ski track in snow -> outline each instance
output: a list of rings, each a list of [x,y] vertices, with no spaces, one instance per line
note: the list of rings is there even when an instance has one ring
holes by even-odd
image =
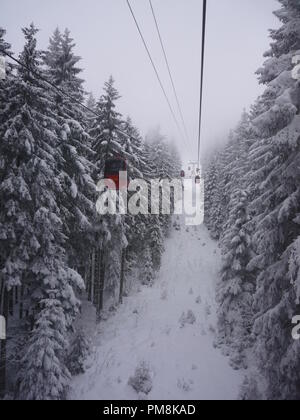
[[[141,286],[141,292],[124,298],[124,302],[110,318],[99,325],[95,334],[93,351],[89,361],[86,373],[73,379],[69,399],[108,400],[136,400],[140,399],[159,400],[212,400],[216,399],[229,400],[237,399],[240,386],[243,380],[242,373],[232,369],[227,358],[222,355],[220,349],[214,349],[216,318],[215,287],[220,265],[220,252],[216,243],[210,239],[207,229],[203,226],[186,228],[182,219],[181,231],[174,230],[170,238],[166,240],[166,251],[163,256],[162,267],[153,287]],[[153,389],[147,396],[138,394],[128,384],[129,378],[133,376],[138,365],[144,361],[150,366],[153,378]],[[197,321],[192,325],[188,324],[182,327],[180,321],[183,312],[193,311]],[[202,302],[197,302],[199,295]]]

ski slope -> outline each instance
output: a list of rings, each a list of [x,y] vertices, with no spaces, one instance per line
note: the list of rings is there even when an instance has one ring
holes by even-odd
[[[100,324],[95,335],[93,352],[89,361],[89,368],[85,374],[74,378],[69,399],[114,400],[118,399],[131,400],[143,399],[164,400],[188,400],[237,399],[242,379],[242,373],[233,370],[219,349],[214,348],[214,343],[216,320],[215,285],[217,279],[220,262],[220,254],[216,243],[211,240],[205,226],[186,228],[182,221],[167,241],[160,272],[153,287],[141,287],[140,292],[124,299],[124,303],[110,319]],[[129,378],[133,376],[137,367],[141,362],[145,362],[151,372],[152,388],[151,393],[137,393],[128,383]],[[187,314],[190,310],[189,317],[183,317],[183,313]]]

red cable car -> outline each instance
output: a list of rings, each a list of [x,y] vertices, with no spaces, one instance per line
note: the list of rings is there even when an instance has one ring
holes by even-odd
[[[185,172],[183,169],[180,174],[181,178],[185,178]]]
[[[196,184],[200,184],[201,183],[201,179],[199,175],[198,174],[195,178],[195,182]]]
[[[128,187],[128,178],[126,178],[126,181],[120,182],[119,173],[122,172],[126,172],[127,170],[127,164],[126,160],[120,157],[110,159],[105,162],[104,177],[105,180],[108,179],[114,182],[115,186],[116,187],[112,189],[120,190],[129,188]],[[111,188],[111,185],[107,185],[108,188]]]

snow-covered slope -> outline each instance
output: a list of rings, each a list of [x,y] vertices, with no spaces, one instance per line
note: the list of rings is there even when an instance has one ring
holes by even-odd
[[[153,288],[142,287],[139,293],[124,299],[124,303],[109,320],[99,325],[94,341],[94,350],[89,362],[89,368],[85,374],[74,379],[70,395],[70,399],[120,399],[131,400],[148,398],[153,399],[187,400],[192,399],[236,399],[243,379],[241,373],[232,370],[227,359],[213,346],[216,320],[215,288],[220,262],[219,250],[216,243],[211,240],[205,226],[187,229],[182,223],[179,231],[174,230],[171,237],[167,242],[161,270]],[[150,375],[146,386],[148,394],[138,393],[128,383],[129,379],[134,376],[137,367],[142,365]]]

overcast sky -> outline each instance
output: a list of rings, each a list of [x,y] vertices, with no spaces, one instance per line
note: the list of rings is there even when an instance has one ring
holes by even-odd
[[[144,136],[153,126],[160,125],[162,132],[179,143],[185,156],[196,158],[197,146],[201,40],[202,0],[152,0],[160,26],[191,140],[192,152],[188,153],[173,121],[130,14],[125,0],[0,0],[1,24],[7,31],[7,40],[13,45],[13,49],[17,54],[23,46],[23,38],[20,28],[33,21],[41,30],[38,37],[40,48],[46,48],[49,37],[56,26],[69,28],[77,44],[76,51],[82,58],[81,64],[86,82],[86,89],[99,96],[104,82],[112,74],[116,80],[116,85],[122,96],[118,106],[121,112],[132,117]],[[263,61],[263,55],[270,43],[268,29],[278,27],[279,23],[271,12],[280,7],[276,0],[208,0],[208,19],[203,126],[203,143],[205,149],[225,138],[230,128],[236,124],[244,107],[248,108],[262,91],[254,74]],[[177,111],[151,12],[148,0],[130,0],[174,107]]]

